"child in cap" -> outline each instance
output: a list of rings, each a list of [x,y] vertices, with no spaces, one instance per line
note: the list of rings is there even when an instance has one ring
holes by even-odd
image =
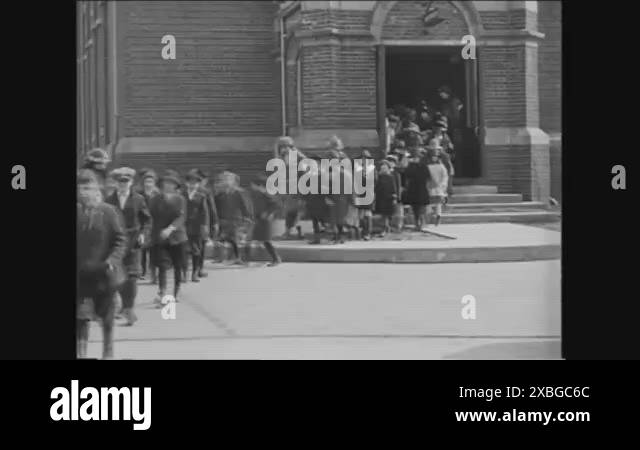
[[[127,251],[123,259],[123,263],[127,278],[121,286],[118,291],[122,300],[122,308],[121,315],[126,319],[126,325],[132,326],[137,320],[134,309],[137,292],[137,281],[140,275],[140,260],[141,248],[149,239],[151,223],[151,217],[145,198],[132,188],[136,170],[125,167],[113,170],[111,176],[116,182],[116,190],[105,200],[120,212],[127,237]]]
[[[205,251],[205,243],[210,231],[209,226],[209,222],[210,216],[206,194],[200,189],[202,178],[200,171],[195,169],[188,172],[185,177],[186,185],[185,197],[186,203],[186,219],[185,224],[192,269],[191,276],[191,282],[199,282],[199,274],[202,269],[201,263],[202,257]]]
[[[162,191],[159,195],[152,197],[149,204],[149,208],[152,218],[151,238],[152,242],[152,258],[158,270],[159,292],[155,300],[156,306],[162,307],[162,299],[167,293],[167,270],[173,266],[174,275],[173,296],[177,302],[183,278],[183,274],[185,265],[184,261],[188,239],[185,227],[186,213],[186,199],[178,192],[182,182],[177,172],[173,170],[167,170],[159,180],[159,184]]]
[[[145,200],[148,209],[151,198],[152,198],[160,193],[156,185],[157,179],[156,173],[150,169],[141,169],[140,173],[141,185],[139,189],[139,192]],[[151,279],[150,281],[153,285],[157,284],[156,268],[150,255],[151,241],[148,239],[142,247],[141,254],[141,260],[142,270],[139,278],[142,280],[146,278],[147,269],[149,270]]]

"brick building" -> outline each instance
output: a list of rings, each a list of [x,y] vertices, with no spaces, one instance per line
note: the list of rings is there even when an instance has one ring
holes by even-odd
[[[294,137],[302,150],[321,151],[331,133],[341,137],[350,151],[356,153],[362,148],[379,149],[384,137],[383,119],[386,107],[428,94],[445,81],[464,102],[465,126],[470,144],[464,151],[464,179],[498,186],[500,192],[520,192],[525,200],[545,200],[550,195],[560,198],[561,110],[561,2],[509,1],[261,1],[99,2],[78,3],[78,154],[95,145],[111,147],[116,160],[136,167],[149,166],[159,169],[170,166],[183,171],[197,165],[215,172],[230,167],[242,176],[263,169],[267,159],[271,157],[276,136],[285,133]],[[460,59],[463,35],[473,35],[477,44],[476,59]],[[176,60],[164,60],[161,55],[164,35],[175,36]],[[425,20],[426,8],[436,8],[439,20],[428,24]]]

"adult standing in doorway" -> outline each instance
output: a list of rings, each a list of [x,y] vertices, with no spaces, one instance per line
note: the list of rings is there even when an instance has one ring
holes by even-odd
[[[438,90],[440,101],[438,109],[441,115],[447,118],[448,132],[450,138],[456,151],[460,152],[462,148],[462,129],[464,124],[462,112],[463,104],[461,100],[455,96],[450,87],[446,86],[441,86]],[[459,166],[460,161],[457,161]]]

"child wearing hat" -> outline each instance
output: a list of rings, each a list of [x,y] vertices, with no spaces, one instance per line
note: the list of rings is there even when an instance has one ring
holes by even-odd
[[[270,267],[278,265],[281,261],[272,243],[273,229],[273,222],[274,216],[279,207],[279,203],[275,197],[267,192],[266,187],[267,176],[262,173],[250,182],[250,194],[253,207],[254,225],[252,231],[251,241],[261,241],[272,260],[268,265]],[[251,261],[251,245],[246,245],[246,257],[247,261]]]
[[[429,171],[429,177],[427,181],[427,186],[429,197],[429,204],[427,207],[427,225],[429,222],[429,214],[433,209],[435,216],[435,225],[438,226],[441,220],[442,206],[447,196],[448,178],[447,170],[441,161],[440,154],[443,153],[441,148],[438,144],[436,140],[432,140],[429,146],[427,154],[428,162],[427,166]]]
[[[100,319],[103,335],[103,358],[108,359],[113,358],[113,327],[115,312],[115,298],[118,288],[125,278],[122,266],[122,260],[127,250],[127,239],[120,216],[113,206],[104,202],[100,189],[100,182],[93,171],[88,169],[79,170],[77,181],[77,257],[78,279],[76,306],[76,333],[78,358],[86,358],[90,324],[91,320]]]
[[[375,186],[375,207],[376,213],[382,215],[384,222],[382,236],[389,232],[392,217],[395,211],[395,207],[397,199],[397,190],[396,181],[391,173],[392,159],[386,159],[381,162]]]
[[[191,258],[191,268],[192,266],[191,279],[192,282],[199,282],[199,274],[202,269],[201,260],[205,250],[205,243],[210,231],[209,224],[210,215],[206,195],[201,189],[202,176],[200,170],[194,169],[185,175],[186,187],[184,194],[186,202],[186,216],[185,225],[188,242],[188,247]]]
[[[287,194],[283,195],[283,199],[285,214],[285,232],[284,237],[290,237],[292,229],[296,228],[298,237],[302,239],[302,230],[299,222],[302,210],[302,203],[301,199],[297,194]],[[283,160],[288,167],[291,158],[296,158],[298,164],[307,157],[301,151],[296,148],[294,140],[288,136],[281,136],[276,143],[277,152],[277,156]],[[287,170],[287,186],[289,182],[289,170]],[[298,177],[302,175],[301,171],[296,170]]]
[[[434,136],[435,136],[430,142],[435,141],[435,148],[438,148],[438,154],[441,161],[447,170],[448,176],[448,184],[447,191],[448,195],[453,195],[453,178],[455,174],[455,170],[453,162],[454,156],[453,149],[453,145],[447,133],[446,122],[446,117],[444,121],[439,121],[436,126]],[[445,202],[447,202],[448,196]]]
[[[139,192],[145,200],[148,209],[151,198],[152,198],[160,193],[156,185],[157,179],[156,173],[150,169],[141,169],[140,173],[141,185],[139,188]],[[146,277],[147,269],[149,269],[151,278],[151,284],[157,284],[156,269],[150,256],[150,240],[147,240],[142,247],[141,254],[142,271],[139,279],[143,279]]]
[[[84,162],[81,168],[91,170],[94,174],[100,187],[103,197],[106,197],[106,185],[108,176],[107,169],[108,165],[110,162],[110,158],[107,152],[100,148],[94,148],[85,155]]]
[[[158,270],[159,292],[155,300],[156,306],[162,307],[162,299],[167,293],[167,270],[173,266],[174,273],[173,295],[177,302],[182,280],[185,251],[188,240],[185,227],[186,211],[186,200],[178,191],[181,185],[180,176],[173,170],[167,170],[158,181],[162,193],[151,198],[149,208],[152,218],[151,238],[152,244],[152,258]]]
[[[140,275],[140,258],[141,248],[149,238],[151,223],[151,217],[144,197],[132,189],[133,182],[135,175],[135,170],[127,167],[123,167],[113,170],[110,176],[116,181],[116,190],[105,201],[114,207],[121,215],[127,237],[127,250],[123,260],[123,263],[127,278],[118,291],[122,300],[122,315],[129,326],[133,325],[137,320],[134,309],[135,301],[137,294],[137,280]]]

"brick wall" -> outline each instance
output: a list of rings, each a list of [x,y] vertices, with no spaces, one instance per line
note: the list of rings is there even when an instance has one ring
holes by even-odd
[[[307,128],[332,128],[336,127],[338,120],[335,113],[338,108],[338,103],[335,94],[335,88],[337,84],[336,76],[338,55],[338,47],[333,45],[306,47],[302,57],[302,85],[303,96],[302,100],[303,126]]]
[[[339,49],[337,61],[338,65],[337,74],[337,86],[336,95],[340,106],[337,117],[342,128],[367,129],[375,129],[377,121],[376,104],[376,54],[373,47],[343,47]]]
[[[562,6],[560,1],[538,2],[539,22],[540,31],[545,34],[545,39],[540,43],[538,52],[540,112],[540,127],[549,134],[556,134],[561,132],[562,128],[562,93],[561,89],[562,73],[561,23],[562,19]],[[562,201],[562,145],[560,139],[552,139],[550,149],[551,195],[558,200]]]
[[[548,133],[561,131],[561,64],[562,60],[561,47],[561,1],[546,1],[538,2],[540,31],[545,34],[545,38],[539,45],[538,54],[540,109],[540,124],[542,129]]]
[[[556,200],[561,201],[562,199],[562,148],[560,140],[552,140],[550,147],[550,172],[551,194]]]
[[[468,34],[468,29],[463,14],[449,2],[441,1],[433,2],[433,6],[439,9],[439,17],[446,19],[437,25],[428,29],[428,34],[425,33],[425,28],[423,24],[423,19],[425,11],[425,2],[419,1],[398,1],[388,13],[383,27],[382,34],[382,39],[456,39],[460,40],[463,36]]]
[[[124,136],[199,136],[278,135],[280,130],[279,65],[273,56],[277,48],[273,24],[278,7],[272,2],[252,1],[244,2],[226,1],[206,2],[190,1],[144,2],[119,2],[126,18],[123,65],[124,69],[125,101],[123,114]],[[170,33],[176,37],[177,59],[165,61],[161,57],[161,37]]]
[[[372,11],[325,9],[319,9],[315,10],[306,10],[302,11],[302,15],[301,30],[313,30],[329,28],[334,28],[340,31],[361,31],[366,32],[370,30]]]
[[[297,108],[298,104],[297,91],[297,68],[296,64],[286,66],[286,103],[287,123],[289,127],[293,127],[297,126],[297,114],[298,116]]]
[[[499,192],[512,193],[522,193],[524,201],[539,200],[546,201],[549,195],[550,178],[549,169],[549,151],[547,146],[511,145],[503,146],[485,146],[485,152],[484,159],[487,170],[486,176],[489,183],[498,186]]]
[[[537,30],[536,12],[523,9],[516,9],[518,10],[502,11],[480,11],[480,16],[484,29],[488,31],[501,30],[515,30],[528,29],[533,31]],[[545,2],[538,2],[539,5]]]
[[[240,176],[242,185],[247,186],[250,180],[258,173],[265,173],[266,162],[273,157],[272,152],[186,152],[182,153],[172,152],[170,153],[132,153],[117,155],[114,166],[125,165],[138,170],[145,167],[152,168],[159,174],[168,169],[176,170],[183,175],[193,168],[200,168],[207,171],[212,175],[219,173],[228,168]]]
[[[535,49],[527,49],[523,46],[489,46],[481,49],[478,59],[482,82],[481,92],[485,127],[512,127],[537,126],[538,118],[538,106],[536,85],[537,79],[527,72],[527,65],[535,61]]]

